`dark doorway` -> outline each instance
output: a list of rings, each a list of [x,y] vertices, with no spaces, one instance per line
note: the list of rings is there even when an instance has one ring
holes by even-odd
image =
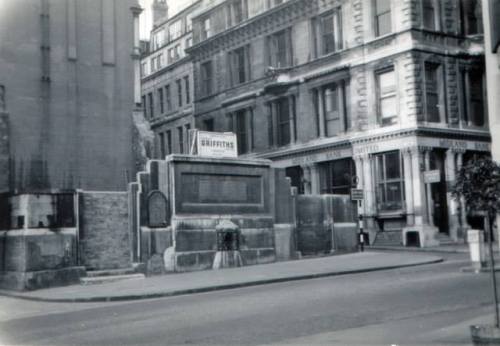
[[[294,167],[290,167],[286,168],[286,176],[290,178],[291,180],[291,186],[296,187],[297,189],[297,193],[300,194],[304,194],[304,182],[303,171],[302,167],[298,166],[292,166]]]
[[[431,185],[431,207],[433,223],[438,228],[440,233],[449,234],[448,214],[447,197],[446,195],[447,191],[445,175],[445,154],[444,150],[435,149],[431,152],[430,159],[430,170],[439,170],[441,178],[439,182],[433,183]]]

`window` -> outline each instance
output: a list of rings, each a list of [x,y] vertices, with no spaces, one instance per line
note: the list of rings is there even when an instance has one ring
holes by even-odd
[[[177,97],[177,101],[178,107],[182,107],[183,100],[182,93],[182,81],[183,80],[180,79],[176,80]]]
[[[375,34],[375,36],[382,36],[391,33],[392,29],[391,20],[391,5],[390,0],[374,0],[375,7],[374,10]]]
[[[174,59],[177,60],[181,57],[181,55],[180,44],[178,44],[174,46]]]
[[[247,118],[246,116],[248,112],[244,109],[233,113],[233,130],[236,134],[237,137],[238,155],[244,154],[248,152],[248,139]]]
[[[392,151],[375,156],[376,182],[376,190],[378,209],[381,210],[398,210],[403,208],[404,194],[404,186],[402,162],[399,151]]]
[[[186,104],[189,104],[191,102],[190,97],[190,89],[189,76],[185,76],[184,79],[185,88],[186,100]]]
[[[165,86],[165,93],[166,105],[167,111],[171,111],[172,109],[172,103],[171,94],[170,85],[166,85],[168,86]]]
[[[158,99],[160,110],[160,114],[163,114],[165,110],[164,107],[164,92],[163,88],[159,88],[157,92],[158,92]]]
[[[207,39],[212,36],[211,29],[211,25],[210,18],[205,18],[202,22],[202,39]]]
[[[336,160],[319,164],[320,180],[320,190],[321,194],[350,194],[351,185],[353,176],[355,176],[355,168],[352,159],[344,159]]]
[[[210,61],[203,63],[201,66],[201,94],[204,96],[210,95],[212,92],[212,77],[213,79],[212,65],[211,61]]]
[[[462,31],[464,35],[474,35],[483,33],[482,13],[480,0],[460,0],[461,19],[462,25]]]
[[[166,145],[167,145],[166,149],[166,153],[168,154],[172,154],[172,140],[171,131],[169,130],[167,131],[166,132]]]
[[[268,58],[268,62],[270,66],[279,68],[284,67],[291,66],[293,61],[292,52],[291,33],[291,29],[287,29],[279,32],[268,37],[267,41],[268,45],[268,50],[269,54]]]
[[[437,30],[437,17],[436,4],[435,0],[422,0],[422,14],[423,24],[424,28],[431,30]]]
[[[169,36],[170,40],[174,40],[181,36],[182,34],[182,22],[181,20],[177,20],[177,21],[169,25]]]
[[[184,153],[184,143],[183,128],[184,127],[181,126],[177,127],[178,136],[179,146],[179,151],[181,154]]]
[[[148,94],[149,113],[149,118],[153,118],[154,116],[154,96],[152,92]]]
[[[204,120],[203,121],[203,127],[205,131],[210,131],[210,132],[214,131],[214,120],[213,118],[209,118]]]
[[[483,70],[464,70],[462,73],[462,97],[464,101],[463,104],[463,120],[466,125],[473,126],[485,126],[484,101]]]
[[[189,154],[190,150],[190,144],[191,146],[190,139],[191,141],[190,134],[190,124],[186,124],[185,127],[185,134],[186,132],[185,138],[187,139],[185,144],[186,146],[186,148],[184,152]]]
[[[304,186],[304,174],[303,170],[301,166],[293,166],[291,167],[287,167],[285,171],[287,177],[290,178],[290,182],[292,187],[296,187],[297,189],[297,193],[300,194],[304,194],[305,191]]]
[[[228,54],[230,71],[230,75],[231,85],[234,86],[245,82],[249,80],[250,68],[249,60],[248,55],[249,46],[245,46],[237,49],[233,51]]]
[[[277,140],[279,146],[288,145],[291,141],[291,136],[290,125],[291,119],[289,99],[287,98],[283,98],[276,102],[276,106],[277,120],[278,130],[277,132],[278,136]]]
[[[324,133],[319,133],[320,136],[334,136],[341,132],[347,131],[350,127],[350,121],[347,114],[346,103],[346,90],[347,86],[344,80],[320,88],[316,91],[314,97],[315,108],[318,124],[323,121],[324,129]],[[318,125],[318,131],[321,129]],[[319,102],[322,103],[320,108]]]
[[[188,48],[192,46],[193,42],[193,38],[191,37],[190,37],[186,39],[185,44],[186,48]]]
[[[166,155],[165,150],[165,135],[164,133],[160,133],[159,135],[160,143],[160,159],[164,159]]]
[[[230,7],[230,11],[232,15],[233,16],[230,16],[232,24],[233,25],[235,25],[241,22],[245,19],[246,19],[246,0],[236,0],[231,3]],[[254,0],[249,0],[252,1]]]
[[[342,49],[342,33],[341,10],[337,8],[336,10],[325,15],[324,15],[318,19],[317,32],[317,41],[319,53],[318,55],[325,55],[336,51]]]
[[[146,62],[142,62],[141,65],[141,76],[145,76],[147,73],[147,64]]]
[[[387,70],[382,72],[377,73],[377,76],[378,110],[379,123],[382,125],[390,125],[396,123],[397,119],[396,91],[395,70]]]
[[[441,71],[440,65],[435,63],[425,62],[425,71],[424,75],[425,81],[425,121],[430,122],[441,122],[441,119],[445,117],[441,115],[444,101],[442,95],[442,83],[440,69]]]
[[[142,107],[146,113],[146,97],[144,94],[142,97]],[[145,115],[147,119],[147,114],[145,114]]]

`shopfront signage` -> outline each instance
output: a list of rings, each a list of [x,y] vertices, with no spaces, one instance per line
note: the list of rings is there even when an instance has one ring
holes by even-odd
[[[358,189],[352,188],[351,191],[351,200],[355,201],[359,201],[364,199],[364,194],[362,189]]]
[[[237,157],[237,139],[235,133],[224,133],[201,131],[196,131],[196,151],[197,155],[205,157]]]
[[[436,183],[441,181],[441,175],[439,170],[431,170],[429,171],[425,171],[424,174],[424,182],[427,183]]]

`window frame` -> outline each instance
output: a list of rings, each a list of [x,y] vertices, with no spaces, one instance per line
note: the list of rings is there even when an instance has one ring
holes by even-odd
[[[373,0],[373,11],[374,31],[375,37],[380,37],[391,34],[393,32],[392,13],[392,4],[391,0],[377,0]],[[384,21],[379,17],[381,17],[388,14],[389,16],[389,31],[385,32],[381,32],[380,30],[381,28],[379,24]],[[379,12],[378,3],[378,1],[387,1],[389,6],[388,5],[388,9],[384,12]]]
[[[403,210],[405,207],[405,192],[404,188],[405,184],[404,175],[404,168],[402,155],[400,150],[392,150],[394,151],[389,151],[372,155],[375,166],[375,185],[377,208],[380,211],[394,211]],[[399,178],[387,178],[387,156],[397,154],[398,161]],[[398,184],[400,193],[399,201],[389,201],[388,196],[388,185]],[[380,161],[380,157],[382,160],[382,168]],[[381,192],[383,187],[383,195]]]
[[[380,126],[388,126],[392,125],[397,124],[399,120],[398,113],[398,109],[397,75],[396,71],[395,66],[391,66],[380,70],[375,71],[376,92],[377,114],[377,120]],[[380,76],[387,73],[393,73],[394,77],[394,88],[389,92],[383,93],[381,86]],[[382,101],[389,99],[390,98],[394,98],[395,110],[395,114],[390,117],[384,117],[382,109]],[[383,120],[385,119],[389,120],[386,122]]]
[[[424,121],[428,123],[446,123],[446,111],[444,81],[444,68],[443,64],[439,62],[429,61],[424,61],[423,68],[423,74],[424,106],[423,110],[424,114]],[[439,117],[439,121],[430,120],[430,115],[428,111],[430,105],[429,102],[429,96],[432,92],[429,85],[428,71],[432,71],[435,73],[436,83],[435,87],[436,91],[435,92],[437,100],[437,113]],[[428,69],[428,67],[432,67],[432,69]]]
[[[213,67],[212,60],[208,60],[200,64],[200,68],[201,82],[200,84],[201,88],[201,96],[208,96],[212,94],[213,92]]]

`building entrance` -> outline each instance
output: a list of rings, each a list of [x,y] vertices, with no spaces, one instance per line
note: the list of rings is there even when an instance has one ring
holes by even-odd
[[[440,233],[448,234],[449,232],[448,214],[447,197],[446,195],[447,191],[445,175],[445,152],[442,150],[435,150],[431,152],[430,159],[430,170],[439,170],[441,178],[439,182],[430,184],[430,189],[431,217],[434,225],[438,228]]]

